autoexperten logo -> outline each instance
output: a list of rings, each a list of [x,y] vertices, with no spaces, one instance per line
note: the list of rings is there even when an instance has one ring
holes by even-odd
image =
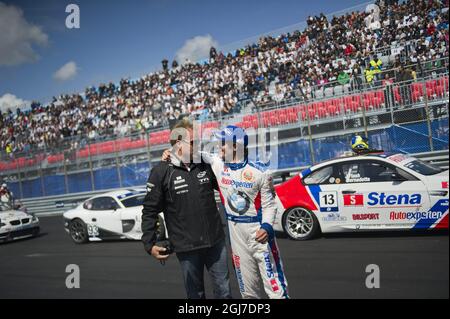
[[[221,181],[223,185],[231,185],[237,188],[241,187],[244,188],[253,188],[254,183],[244,182],[228,179],[223,177]]]
[[[396,212],[392,211],[391,213],[390,211],[390,220],[412,220],[431,219],[436,220],[441,218],[444,214],[443,212]]]

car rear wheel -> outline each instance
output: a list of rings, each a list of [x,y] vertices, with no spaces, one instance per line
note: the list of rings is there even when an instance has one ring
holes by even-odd
[[[320,232],[320,226],[318,221],[315,215],[310,211],[304,208],[300,207],[295,207],[288,210],[283,214],[282,223],[283,228],[285,232],[291,239],[296,240],[308,240],[313,238],[317,236]]]
[[[87,243],[88,241],[88,236],[87,227],[85,223],[82,220],[78,219],[73,219],[69,224],[69,233],[72,239],[76,244],[80,244]]]

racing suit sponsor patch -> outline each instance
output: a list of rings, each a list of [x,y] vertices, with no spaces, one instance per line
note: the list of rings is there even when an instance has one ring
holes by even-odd
[[[222,184],[227,185],[231,185],[237,188],[241,187],[244,188],[253,188],[254,183],[245,182],[229,179],[222,177],[222,181],[221,179]]]
[[[233,262],[235,269],[238,281],[240,291],[243,292],[245,291],[244,284],[241,271],[240,264],[240,258],[238,255],[234,255],[233,253]]]
[[[248,195],[244,192],[235,190],[230,193],[227,197],[227,203],[231,210],[236,213],[240,215],[244,215],[248,210],[250,207],[250,203],[251,201]]]
[[[254,180],[253,171],[252,173],[251,169],[248,169],[244,170],[242,174],[242,178],[247,182],[253,182]]]
[[[273,271],[272,265],[269,252],[268,254],[266,251],[264,254],[264,258],[266,270],[266,273],[273,291],[275,292],[279,290],[279,287]]]

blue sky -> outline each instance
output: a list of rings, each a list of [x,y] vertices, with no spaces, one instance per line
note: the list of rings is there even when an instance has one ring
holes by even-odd
[[[209,35],[221,46],[304,21],[309,14],[330,13],[368,2],[360,0],[343,0],[339,1],[323,0],[306,1],[286,0],[269,1],[243,0],[211,1],[203,0],[173,0],[147,1],[129,0],[125,1],[111,0],[84,0],[80,1],[42,0],[0,0],[0,9],[15,7],[22,9],[23,19],[19,22],[26,27],[39,26],[41,43],[30,43],[36,58],[13,65],[0,64],[0,97],[7,93],[12,94],[21,99],[47,101],[54,95],[84,91],[84,87],[110,81],[118,82],[120,78],[129,76],[133,78],[160,68],[162,58],[166,57],[171,61],[187,40],[197,36]],[[80,7],[81,29],[67,29],[64,24],[67,16],[65,9],[69,3],[76,3]],[[70,60],[76,64],[76,75],[65,81],[55,79],[53,74]],[[0,23],[0,54],[11,51],[1,51],[2,34],[12,33],[9,29],[15,23]]]

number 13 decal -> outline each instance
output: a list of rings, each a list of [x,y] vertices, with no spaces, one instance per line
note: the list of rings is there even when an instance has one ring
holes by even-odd
[[[320,198],[320,211],[323,212],[334,212],[338,211],[338,207],[337,192],[335,191],[327,191],[325,192],[320,192],[319,196]]]

